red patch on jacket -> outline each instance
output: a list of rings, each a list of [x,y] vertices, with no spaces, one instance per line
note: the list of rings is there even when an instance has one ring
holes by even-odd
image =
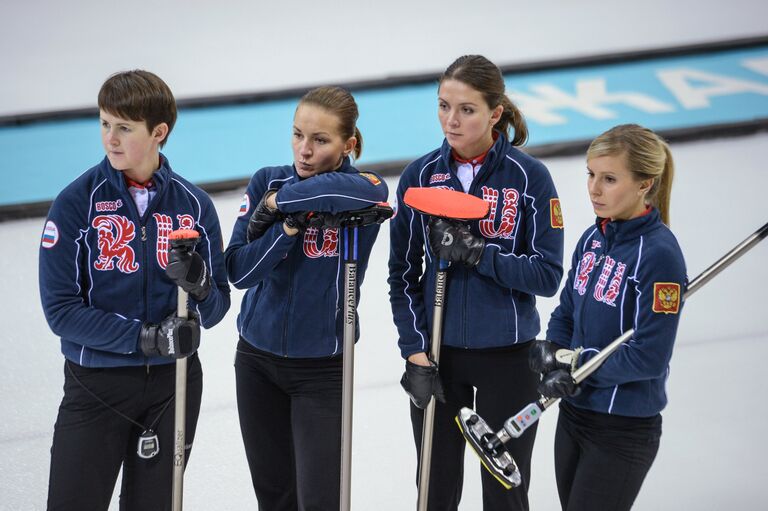
[[[560,203],[559,198],[551,198],[550,201],[550,206],[551,228],[557,228],[562,229],[564,228],[564,224],[561,207]]]
[[[654,313],[675,314],[679,312],[681,298],[680,283],[660,282],[654,283],[653,292],[654,299],[652,309]]]
[[[369,181],[374,185],[379,185],[381,182],[379,178],[374,174],[365,172],[361,172],[360,175],[365,178]]]

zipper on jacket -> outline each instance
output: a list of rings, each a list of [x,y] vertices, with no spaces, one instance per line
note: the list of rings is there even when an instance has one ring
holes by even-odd
[[[139,220],[139,224],[141,232],[142,260],[143,269],[142,273],[143,279],[143,295],[145,302],[145,318],[149,318],[150,310],[149,299],[147,295],[148,289],[148,275],[149,267],[147,253],[147,243],[148,239],[146,222],[150,219],[153,211],[155,210],[161,199],[161,193],[165,192],[167,188],[158,186],[156,194],[148,203],[143,215],[139,215],[138,209],[131,196],[131,202]],[[145,363],[148,375],[150,370],[149,357],[145,357]],[[178,307],[174,307],[175,312]]]
[[[147,298],[147,273],[148,269],[146,264],[147,258],[146,239],[147,241],[146,226],[142,224],[141,227],[141,235],[142,259],[141,263],[143,268],[142,275],[143,279],[142,296],[144,297],[145,305],[145,318],[149,319],[149,301]],[[147,370],[147,374],[149,374],[149,357],[145,356],[145,363]]]
[[[467,338],[467,329],[468,325],[467,318],[467,303],[469,272],[465,271],[462,280],[461,278],[462,292],[462,302],[461,307],[462,315],[461,320],[464,327],[462,331],[462,341],[464,348],[469,348]]]
[[[467,314],[467,300],[470,275],[470,271],[465,271],[462,281],[463,290],[462,295],[462,324],[464,325],[463,334],[463,344],[466,349],[470,349],[467,339],[467,333],[468,323],[466,318]],[[470,195],[483,199],[482,193],[478,193],[478,189],[480,186],[481,176],[483,181],[485,181],[487,174],[484,170],[486,170],[486,163],[482,163],[480,171],[474,176],[467,193]],[[488,239],[480,233],[476,234],[487,243]],[[476,220],[468,223],[471,232],[472,229],[472,222],[479,222]]]
[[[147,250],[147,243],[148,237],[147,233],[146,220],[150,218],[152,213],[160,202],[168,187],[157,186],[157,191],[153,199],[149,201],[143,215],[140,215],[138,209],[134,200],[123,181],[124,187],[122,190],[123,200],[132,210],[134,215],[135,225],[139,225],[141,234],[139,241],[141,242],[141,253],[140,268],[142,268],[142,296],[145,302],[145,318],[149,319],[149,300],[147,296],[148,279]],[[148,375],[150,370],[149,357],[145,355],[144,362]]]
[[[145,318],[149,319],[149,313],[148,300],[146,299],[147,289],[147,276],[146,253],[146,242],[147,238],[146,231],[146,227],[136,205],[134,200],[126,186],[123,190],[123,200],[133,212],[134,225],[140,226],[141,235],[139,239],[141,243],[141,256],[139,263],[142,275],[142,297],[145,303]],[[149,373],[149,356],[144,355],[144,365]]]
[[[282,341],[282,356],[287,358],[287,330],[290,313],[289,315],[292,300],[293,278],[294,273],[293,270],[292,258],[289,258],[288,275],[289,273],[288,294],[286,301],[286,308],[284,317],[284,321]]]
[[[455,190],[462,192],[464,191],[463,186],[453,165],[450,165],[449,169],[450,175],[451,173],[451,178],[454,182]],[[470,192],[464,192],[466,193],[471,193],[471,184],[470,186]]]

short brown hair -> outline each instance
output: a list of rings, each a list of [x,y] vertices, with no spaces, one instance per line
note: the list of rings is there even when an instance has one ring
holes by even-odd
[[[165,144],[174,126],[177,116],[177,111],[175,99],[169,87],[163,80],[153,73],[143,70],[133,70],[113,74],[103,83],[98,95],[98,108],[116,116],[134,121],[144,121],[149,132],[161,123],[166,123],[169,129],[165,139],[160,143],[161,147]]]

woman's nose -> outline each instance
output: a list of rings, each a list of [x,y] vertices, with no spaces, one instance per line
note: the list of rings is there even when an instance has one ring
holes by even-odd
[[[104,136],[106,141],[109,145],[117,145],[119,142],[119,140],[115,135],[114,131],[110,129],[106,129]]]

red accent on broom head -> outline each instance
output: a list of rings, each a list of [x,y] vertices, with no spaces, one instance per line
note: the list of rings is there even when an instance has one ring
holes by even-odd
[[[170,240],[192,239],[196,239],[200,236],[197,230],[190,229],[178,229],[171,232],[168,236]]]
[[[465,193],[444,188],[412,187],[407,189],[403,199],[405,204],[423,214],[451,219],[470,220],[482,219],[488,215],[490,205],[481,198]]]

